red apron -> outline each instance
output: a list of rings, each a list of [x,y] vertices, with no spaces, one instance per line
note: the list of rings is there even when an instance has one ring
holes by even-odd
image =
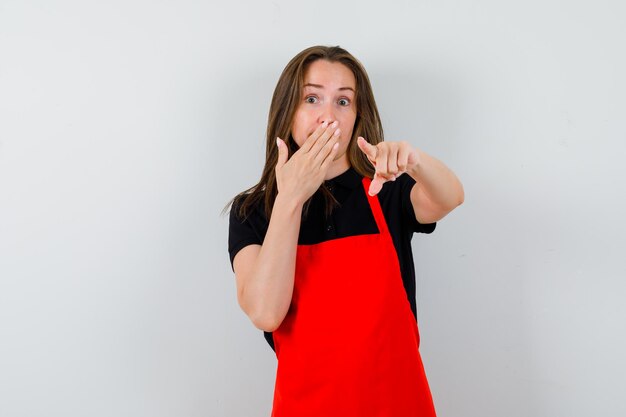
[[[433,402],[419,352],[419,332],[403,284],[397,254],[377,197],[367,194],[371,179],[363,178],[363,186],[380,233],[339,238],[312,245],[298,245],[293,296],[289,311],[280,326],[273,334],[278,363],[271,417],[435,417]]]

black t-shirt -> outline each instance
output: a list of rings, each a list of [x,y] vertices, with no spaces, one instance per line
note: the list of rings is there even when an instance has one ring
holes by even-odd
[[[298,244],[314,244],[333,239],[365,234],[379,233],[375,220],[367,200],[366,191],[362,183],[362,176],[351,166],[347,171],[325,182],[331,192],[340,205],[335,207],[330,217],[326,219],[323,195],[319,191],[314,194],[306,217],[302,220],[299,233]],[[416,220],[409,194],[416,181],[407,174],[403,174],[394,181],[386,182],[378,195],[382,210],[398,256],[403,282],[413,314],[417,320],[416,303],[415,269],[411,245],[412,233],[432,233],[437,223],[421,224]],[[241,249],[250,244],[262,244],[269,225],[262,202],[255,207],[244,221],[236,215],[237,207],[237,201],[230,210],[229,238],[229,250],[231,265],[235,256]],[[272,332],[263,332],[269,345],[274,349]]]

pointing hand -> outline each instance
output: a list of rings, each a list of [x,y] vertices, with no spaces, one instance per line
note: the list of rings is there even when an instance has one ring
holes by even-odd
[[[376,170],[375,174],[369,189],[369,194],[372,196],[376,195],[381,190],[384,183],[388,181],[395,181],[396,178],[406,172],[411,167],[419,164],[419,156],[418,151],[405,141],[395,142],[381,142],[376,145],[372,145],[362,137],[358,137],[357,142],[360,150],[366,155],[368,159],[374,166]]]

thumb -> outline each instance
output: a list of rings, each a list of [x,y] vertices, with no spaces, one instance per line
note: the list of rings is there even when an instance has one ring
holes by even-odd
[[[379,193],[383,186],[383,184],[387,181],[384,177],[380,176],[377,174],[375,174],[373,179],[372,180],[368,191],[371,197]]]
[[[288,158],[288,152],[287,147],[284,141],[278,137],[277,136],[278,158],[275,169],[281,169],[283,165],[287,162]]]
[[[366,154],[366,155],[370,160],[370,161],[374,163],[378,152],[376,147],[372,145],[363,138],[364,137],[359,136],[357,140],[357,143],[362,152]]]

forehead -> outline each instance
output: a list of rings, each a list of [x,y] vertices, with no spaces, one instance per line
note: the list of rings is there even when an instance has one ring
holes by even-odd
[[[304,84],[315,84],[323,86],[323,88],[328,89],[335,90],[340,88],[349,87],[355,90],[356,88],[356,83],[354,75],[350,69],[342,63],[325,61],[327,60],[320,59],[315,61],[309,65],[304,74]]]

